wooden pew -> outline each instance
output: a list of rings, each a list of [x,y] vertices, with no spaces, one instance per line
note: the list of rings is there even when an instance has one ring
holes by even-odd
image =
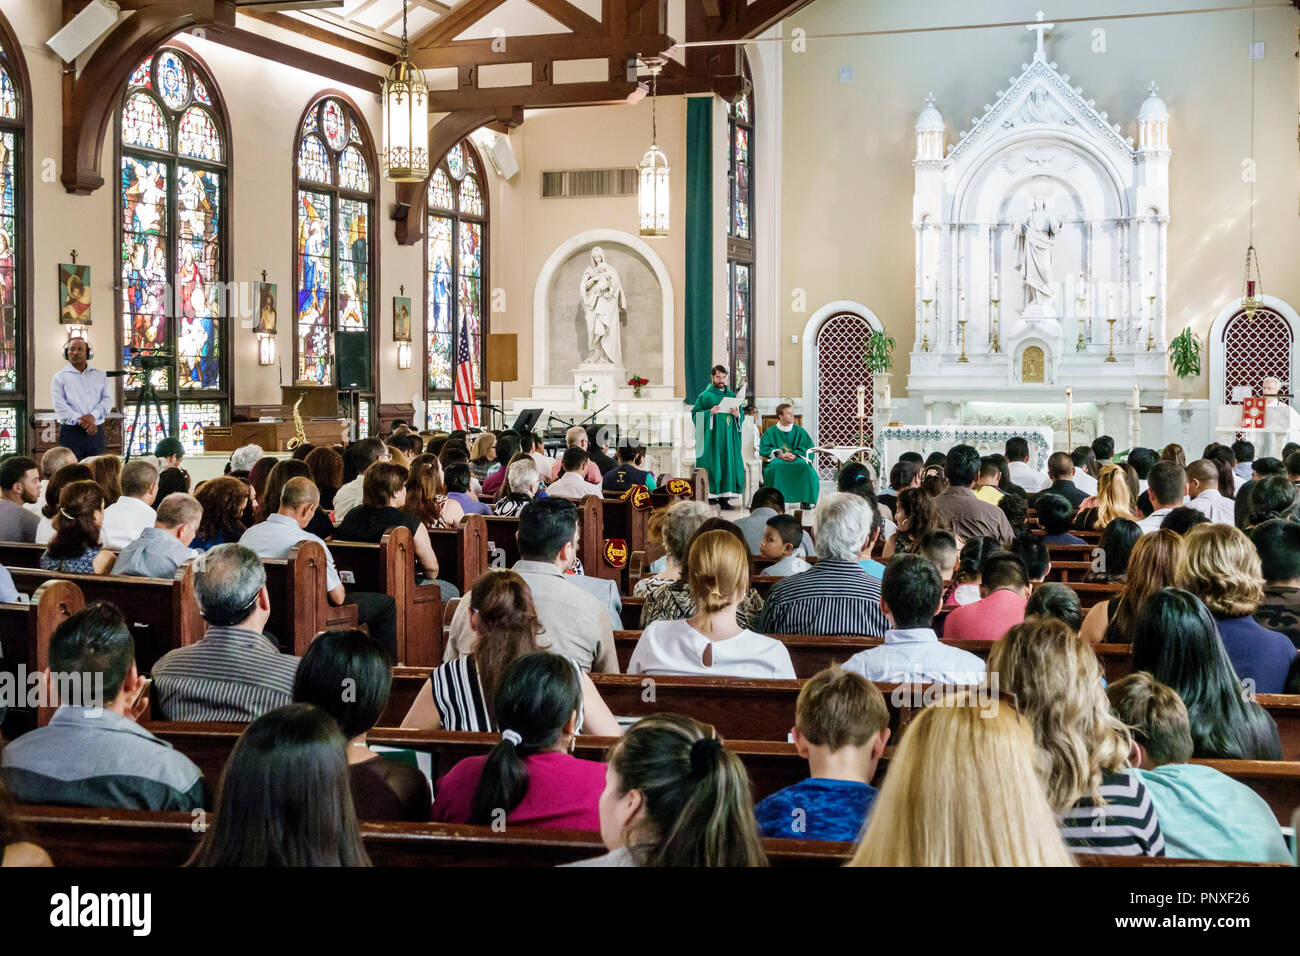
[[[58,867],[175,867],[185,863],[201,840],[191,813],[95,809],[49,806],[27,806],[20,808],[18,819]],[[372,863],[378,867],[427,866],[554,866],[601,855],[606,851],[598,832],[513,828],[501,833],[491,827],[455,824],[378,822],[361,822],[360,834]],[[772,866],[843,866],[853,854],[853,844],[822,841],[764,839],[764,848]],[[1083,866],[1158,868],[1220,866],[1281,867],[1288,864],[1260,864],[1080,854],[1074,859]]]
[[[45,545],[17,542],[0,542],[0,564],[10,569],[19,568],[39,569],[39,559],[46,549]]]
[[[621,612],[623,627],[629,630],[641,629],[640,619],[645,602],[645,597],[621,597],[622,607]]]
[[[145,672],[168,650],[197,642],[206,631],[194,593],[194,569],[191,561],[178,568],[172,579],[163,579],[91,574],[72,574],[24,568],[10,568],[16,588],[22,593],[34,595],[46,581],[59,580],[73,583],[81,590],[85,603],[109,602],[118,607],[124,615],[133,636],[137,666]]]
[[[429,532],[430,541],[439,563],[440,571],[445,579],[457,585],[463,594],[468,594],[476,582],[488,568],[489,560],[485,520],[482,515],[468,515],[455,530],[435,530]]]
[[[397,610],[397,636],[398,662],[413,666],[436,666],[442,662],[442,609],[441,590],[435,585],[420,586],[415,579],[416,560],[413,536],[408,528],[398,526],[387,530],[379,544],[332,541],[328,544],[338,571],[350,575],[357,590],[387,594],[395,599]]]
[[[42,671],[48,666],[48,650],[52,633],[63,621],[83,608],[85,601],[80,588],[72,581],[55,579],[40,585],[32,595],[31,603],[0,604],[0,672],[11,675],[20,693],[29,686],[26,681],[18,681],[20,666],[28,675]],[[49,709],[14,706],[6,713],[3,728],[4,737],[11,740],[21,734],[47,722],[50,715]]]
[[[1094,606],[1117,596],[1122,590],[1123,586],[1122,582],[1105,583],[1079,582],[1071,581],[1068,586],[1078,595],[1081,608],[1086,612]]]
[[[336,606],[329,603],[327,583],[327,562],[324,548],[317,542],[304,540],[294,545],[287,559],[263,559],[271,610],[265,629],[278,639],[281,651],[301,657],[317,634],[327,629],[357,627],[357,606],[348,604]]]
[[[623,569],[615,569],[621,594],[631,594],[634,582],[631,578],[631,553],[645,551],[648,537],[647,528],[651,511],[638,509],[628,500],[607,496],[602,499],[602,539],[621,539],[626,542],[629,559]]]
[[[433,779],[437,781],[463,758],[487,754],[500,740],[497,734],[374,728],[366,737],[371,745],[403,748],[431,754]],[[233,723],[150,722],[146,728],[195,762],[210,782],[219,780],[227,759],[245,725]],[[748,773],[755,802],[808,776],[808,762],[799,756],[793,743],[776,741],[726,739],[725,747],[740,757]],[[1300,804],[1300,762],[1197,760],[1250,787],[1269,804],[1281,826],[1288,826],[1291,814]],[[581,759],[603,761],[618,738],[579,737],[573,754]],[[881,786],[894,751],[892,745],[881,760],[873,784]]]

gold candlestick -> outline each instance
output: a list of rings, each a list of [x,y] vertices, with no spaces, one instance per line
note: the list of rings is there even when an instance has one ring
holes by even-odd
[[[1106,319],[1109,329],[1109,350],[1105,362],[1112,363],[1117,361],[1113,348],[1114,336],[1114,328],[1117,318],[1114,317]]]
[[[965,346],[966,333],[965,329],[968,320],[962,318],[959,323],[961,338],[961,353],[957,361],[959,363],[968,363],[968,359],[966,355]]]
[[[990,298],[992,308],[992,340],[990,349],[991,353],[1001,353],[1000,345],[999,330],[1000,323],[998,311],[998,307],[1000,303],[1000,298]]]
[[[1154,336],[1154,307],[1155,295],[1148,295],[1148,315],[1149,327],[1146,348],[1147,351],[1152,351],[1155,345]]]

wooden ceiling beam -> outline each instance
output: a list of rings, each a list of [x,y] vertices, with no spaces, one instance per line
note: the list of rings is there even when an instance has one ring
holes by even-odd
[[[199,27],[211,30],[235,24],[235,8],[229,0],[168,0],[164,2],[139,3],[133,15],[120,21],[107,35],[91,55],[79,77],[71,64],[64,64],[62,83],[63,128],[61,181],[68,192],[85,196],[102,186],[104,181],[100,171],[103,148],[109,124],[116,112],[124,85],[131,72],[146,56],[175,35]],[[70,4],[64,7],[65,22],[76,12],[77,6]]]
[[[447,112],[483,108],[501,109],[575,106],[608,105],[624,102],[636,88],[637,83],[603,81],[595,82],[556,84],[534,84],[527,86],[488,88],[472,87],[454,91],[429,91],[430,112]]]
[[[411,40],[411,49],[425,49],[450,42],[458,35],[471,27],[490,12],[503,4],[506,0],[463,0],[450,14],[436,21],[427,29]]]
[[[605,24],[582,11],[565,0],[530,0],[531,4],[540,9],[575,33],[590,36],[599,36],[605,32]]]
[[[723,22],[719,26],[708,29],[706,38],[720,40],[727,39],[736,40],[756,37],[809,4],[814,0],[756,0],[747,4],[730,0]],[[687,0],[688,18],[690,9],[706,0]],[[690,34],[688,29],[688,40],[701,39]]]
[[[381,72],[371,72],[334,59],[304,50],[300,47],[278,41],[254,32],[233,27],[208,28],[207,39],[242,52],[327,78],[339,83],[377,94],[385,74]]]
[[[541,36],[506,38],[504,51],[493,51],[493,39],[466,40],[413,53],[412,60],[421,69],[434,69],[472,64],[477,66],[526,62],[542,59],[548,61],[610,57],[637,54],[651,55],[669,50],[675,41],[664,33],[639,36],[578,36],[570,34],[553,34]]]
[[[385,64],[391,64],[396,58],[394,51],[362,42],[337,32],[282,13],[260,11],[240,8],[240,15],[284,29],[313,40],[331,45],[371,60]]]

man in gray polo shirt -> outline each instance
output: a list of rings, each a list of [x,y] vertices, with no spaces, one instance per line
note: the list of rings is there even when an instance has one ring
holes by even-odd
[[[133,640],[120,612],[111,604],[94,604],[68,618],[55,630],[50,643],[50,671],[67,692],[72,680],[60,681],[66,675],[87,689],[59,706],[49,724],[21,736],[4,749],[0,777],[19,802],[127,809],[187,811],[205,805],[204,779],[197,765],[135,722],[144,709],[144,682],[135,665]]]
[[[138,537],[123,548],[113,566],[111,574],[167,579],[171,579],[180,565],[197,556],[198,552],[189,547],[196,534],[202,518],[202,505],[189,494],[177,492],[167,496],[158,506],[154,526],[143,530]]]

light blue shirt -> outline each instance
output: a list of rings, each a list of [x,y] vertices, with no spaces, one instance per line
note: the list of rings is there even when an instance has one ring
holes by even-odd
[[[1249,787],[1210,767],[1194,764],[1168,764],[1154,769],[1137,771],[1148,791],[1163,833],[1168,857],[1253,862],[1291,862],[1291,856],[1275,815],[1266,802]]]
[[[940,643],[932,628],[892,629],[886,632],[883,644],[857,653],[844,664],[844,669],[860,674],[869,681],[889,683],[937,683],[959,685],[979,684],[985,679],[986,665],[983,659],[966,651]]]
[[[11,575],[7,568],[0,564],[0,603],[14,603],[18,602],[18,594]]]
[[[69,363],[53,375],[51,386],[52,405],[57,418],[61,424],[75,425],[83,414],[93,415],[96,424],[102,424],[113,405],[113,399],[109,389],[107,376],[104,371],[87,367],[83,372],[79,372]]]
[[[149,527],[144,529],[138,537],[122,548],[112,568],[112,574],[165,579],[171,579],[180,565],[200,553],[182,544],[174,535],[163,529]]]
[[[862,570],[872,577],[878,579],[883,579],[883,574],[885,570],[885,565],[873,559],[861,559],[858,563]]]
[[[321,545],[324,550],[327,566],[327,590],[334,590],[342,583],[336,570],[332,554],[321,538],[299,527],[295,520],[285,515],[272,514],[264,521],[252,526],[241,536],[239,544],[248,548],[264,559],[286,559],[294,545],[301,541],[313,541]]]

